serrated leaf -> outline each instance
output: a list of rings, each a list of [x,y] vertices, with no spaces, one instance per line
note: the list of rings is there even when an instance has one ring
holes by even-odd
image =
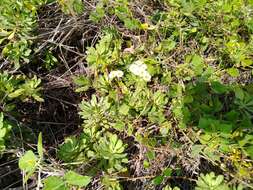
[[[59,177],[55,176],[51,176],[47,178],[43,181],[43,182],[44,185],[43,190],[67,190],[70,189],[66,187],[65,182]]]
[[[227,68],[227,73],[232,77],[238,77],[240,74],[238,69],[236,68],[229,68],[228,70]]]
[[[153,185],[160,185],[163,181],[164,177],[162,176],[158,176],[156,177],[151,181],[155,184]]]
[[[171,176],[172,172],[172,169],[171,168],[167,168],[163,171],[163,175],[167,177]]]
[[[204,65],[202,57],[196,54],[194,55],[193,55],[191,63],[194,71],[196,75],[201,75],[203,72]]]
[[[91,177],[87,176],[83,176],[73,171],[69,171],[69,173],[68,171],[64,177],[65,178],[67,183],[71,185],[73,185],[81,187],[86,187],[91,181]]]
[[[125,127],[125,123],[124,123],[120,121],[116,123],[115,124],[113,127],[115,129],[119,131],[123,131]]]
[[[119,113],[123,115],[127,115],[129,111],[130,107],[126,104],[124,104],[120,106],[119,109]]]
[[[222,94],[227,92],[228,88],[224,85],[217,81],[213,81],[215,82],[212,82],[211,86],[214,92],[218,94]]]
[[[19,160],[19,167],[20,169],[25,171],[26,172],[33,171],[35,169],[37,162],[37,158],[34,153],[30,150],[26,152]]]

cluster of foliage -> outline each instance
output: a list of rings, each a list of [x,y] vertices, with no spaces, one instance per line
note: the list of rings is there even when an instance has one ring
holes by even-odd
[[[4,113],[8,114],[9,113],[15,112],[15,104],[17,104],[19,100],[20,101],[27,101],[32,98],[33,99],[37,101],[42,102],[43,100],[40,96],[40,88],[39,86],[41,82],[42,81],[35,76],[34,77],[30,79],[26,77],[23,75],[11,75],[5,72],[2,73],[0,73],[0,100],[1,98],[0,105],[0,151],[4,151],[5,149],[5,138],[7,137],[12,125],[9,121],[4,119]]]
[[[45,0],[3,0],[1,3],[0,10],[1,14],[0,15],[1,22],[0,23],[0,45],[3,45],[4,47],[2,51],[3,56],[7,57],[11,62],[15,63],[15,67],[19,67],[20,60],[27,63],[30,61],[29,57],[32,51],[30,47],[32,43],[30,39],[34,30],[36,26],[36,15],[38,7],[45,3]]]
[[[171,179],[180,178],[183,172],[188,171],[195,179],[186,178],[195,182],[195,189],[227,189],[240,190],[253,187],[253,87],[252,83],[253,67],[253,0],[246,0],[175,0],[153,1],[141,10],[134,5],[142,2],[123,0],[103,0],[93,3],[93,10],[87,10],[85,4],[80,0],[57,0],[63,12],[71,17],[77,17],[89,11],[88,19],[96,25],[104,24],[100,36],[95,45],[88,47],[86,53],[87,75],[73,76],[77,95],[92,94],[79,103],[79,114],[82,119],[82,131],[80,135],[66,137],[63,143],[58,146],[56,157],[65,167],[59,168],[49,167],[42,146],[42,134],[38,137],[37,155],[30,149],[19,159],[19,168],[25,173],[24,184],[33,175],[38,175],[38,188],[58,190],[89,187],[93,177],[100,177],[99,181],[104,189],[113,190],[124,190],[122,181],[135,180],[131,170],[131,160],[134,153],[129,151],[133,145],[144,149],[140,161],[143,172],[152,176],[143,176],[145,183],[142,189],[153,189],[158,186],[165,190],[181,189],[173,184]],[[17,68],[24,63],[28,63],[31,52],[31,35],[36,26],[36,11],[46,1],[38,0],[28,1],[2,0],[6,3],[0,6],[0,43],[2,47],[2,56]],[[29,78],[22,74],[13,75],[7,72],[0,72],[0,151],[4,151],[9,131],[14,127],[8,113],[15,112],[15,103],[31,100],[43,102],[39,92],[41,80],[35,76]],[[177,164],[169,166],[165,164],[154,169],[152,165],[156,163],[162,151],[164,162],[168,162],[169,157],[176,157]],[[200,168],[202,158],[218,170],[216,171],[206,171],[204,176]],[[45,62],[47,70],[51,69],[51,62],[56,63],[57,59],[51,53],[47,53]],[[197,163],[197,167],[185,166],[183,157],[187,157]],[[241,81],[240,77],[246,73],[250,81]],[[48,175],[40,182],[41,174],[44,170]],[[114,24],[105,24],[108,18],[113,18]],[[168,156],[166,152],[172,151],[174,156]],[[215,175],[215,172],[225,175]],[[52,174],[47,170],[53,170]]]

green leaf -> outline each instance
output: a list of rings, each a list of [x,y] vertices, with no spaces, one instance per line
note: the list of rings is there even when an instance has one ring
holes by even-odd
[[[172,169],[171,168],[167,168],[163,171],[163,175],[167,177],[171,176],[172,172]]]
[[[211,83],[211,87],[215,93],[220,94],[226,93],[228,89],[226,86],[217,81],[215,81]]]
[[[44,99],[39,96],[35,94],[32,95],[32,96],[36,101],[40,102],[44,102]]]
[[[113,125],[113,128],[119,131],[123,131],[125,128],[125,123],[121,121],[117,121],[119,122],[115,123],[115,125]]]
[[[227,73],[232,77],[238,77],[240,74],[238,69],[236,68],[229,68],[228,70],[227,68]]]
[[[201,117],[199,121],[198,126],[199,128],[207,130],[212,130],[208,128],[210,127],[209,126],[213,123],[211,119],[207,118]]]
[[[171,188],[171,187],[167,185],[168,186],[166,186],[161,190],[179,190],[181,189],[177,187]]]
[[[40,131],[38,138],[37,150],[40,158],[41,160],[43,157],[43,151],[42,138],[42,134]]]
[[[0,139],[5,137],[6,133],[7,133],[7,129],[5,128],[4,127],[4,120],[3,122],[4,116],[2,112],[0,114]]]
[[[74,160],[79,154],[80,150],[80,146],[79,139],[71,136],[65,139],[64,144],[60,145],[59,150],[57,153],[58,157],[65,162],[70,162]]]
[[[77,186],[82,187],[86,187],[91,181],[91,177],[87,176],[84,176],[80,175],[73,171],[68,171],[70,172],[67,172],[65,176],[64,176],[66,180],[66,181],[68,184]]]
[[[2,112],[0,112],[0,129],[3,128],[3,124],[5,124],[3,122],[4,116]]]
[[[119,109],[119,113],[123,115],[127,115],[129,111],[130,108],[129,107],[127,104],[122,104],[124,105],[121,105]]]
[[[4,138],[7,132],[7,129],[5,128],[0,128],[0,138]]]
[[[245,59],[244,61],[243,59],[241,63],[243,67],[247,67],[252,66],[253,62],[251,59]]]
[[[172,50],[176,47],[176,42],[170,39],[166,39],[168,40],[164,40],[162,43],[162,50],[166,52],[168,52]]]
[[[149,161],[145,160],[144,159],[143,164],[144,168],[147,169],[151,166],[150,165]]]
[[[253,145],[250,146],[245,148],[247,153],[250,157],[252,160],[253,158]]]
[[[192,149],[191,152],[191,156],[195,157],[199,156],[201,151],[202,151],[203,147],[203,145],[193,145],[191,149]]]
[[[127,163],[127,160],[125,152],[124,154],[125,147],[123,144],[122,140],[118,138],[116,134],[106,133],[106,135],[104,137],[100,138],[98,142],[97,143],[93,145],[93,147],[96,153],[97,158],[101,160],[101,164],[105,165],[105,168],[106,166],[108,172],[110,173],[114,170],[116,170],[118,171],[122,169],[121,163]],[[107,165],[107,160],[110,163],[108,164]]]
[[[194,55],[193,55],[191,63],[194,71],[196,75],[201,75],[203,72],[204,65],[202,57],[196,54]]]
[[[149,160],[151,160],[155,159],[156,154],[155,153],[154,151],[149,150],[148,152],[147,150],[146,156],[147,156]]]
[[[233,126],[230,124],[220,123],[218,127],[220,128],[218,128],[219,130],[220,131],[224,133],[231,133],[232,131]]]
[[[65,182],[59,177],[55,176],[51,176],[47,178],[43,181],[44,185],[43,190],[67,190],[70,189],[66,187]]]
[[[97,5],[95,11],[91,12],[89,18],[91,21],[96,22],[100,21],[105,15],[105,11],[103,6],[101,6]]]
[[[78,14],[82,14],[84,9],[84,6],[82,0],[75,0],[73,4],[73,7],[76,13]]]
[[[200,177],[198,178],[196,190],[201,190],[205,189],[207,190],[211,189],[216,190],[220,189],[224,190],[228,190],[230,189],[227,184],[224,183],[224,177],[221,175],[215,176],[214,172],[211,172],[211,173],[204,175],[205,174],[200,174]]]
[[[33,171],[36,167],[37,162],[37,158],[34,153],[30,150],[26,152],[19,160],[19,167],[20,169],[25,171],[26,172]]]
[[[0,152],[4,150],[5,148],[5,137],[6,137],[8,132],[11,128],[11,125],[4,121],[4,115],[1,111],[0,113]]]
[[[10,98],[15,98],[23,94],[25,90],[23,89],[19,89],[13,92],[8,95]]]
[[[4,150],[5,150],[5,143],[4,145],[5,141],[2,139],[0,139],[0,152]]]
[[[78,87],[76,90],[76,92],[82,92],[87,91],[90,87],[91,86],[90,81],[87,77],[81,76],[77,77],[74,77],[74,82]]]
[[[162,176],[158,176],[154,178],[153,181],[154,185],[160,185],[163,181],[164,177]]]
[[[234,89],[235,97],[239,99],[239,100],[243,100],[245,96],[243,89],[238,86],[237,85]]]
[[[80,14],[83,12],[84,8],[84,6],[82,0],[70,0],[64,1],[58,0],[58,2],[61,6],[61,8],[64,13],[73,15]]]
[[[127,18],[124,18],[124,21],[123,19],[125,27],[131,30],[138,28],[139,28],[140,24],[138,21],[139,20]]]

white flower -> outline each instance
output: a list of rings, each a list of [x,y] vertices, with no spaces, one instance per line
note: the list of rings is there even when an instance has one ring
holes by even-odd
[[[142,74],[142,78],[146,81],[150,81],[151,79],[151,75],[146,71]]]
[[[146,66],[142,61],[138,60],[140,61],[135,61],[134,63],[130,65],[129,70],[134,74],[138,76],[141,76],[143,72],[145,72],[147,68],[147,64]]]
[[[138,65],[141,69],[146,70],[147,69],[147,65],[142,62],[144,61],[139,60],[137,61],[135,61],[134,64]]]
[[[139,67],[135,64],[131,64],[129,68],[130,72],[131,72],[135,75],[140,75],[140,71]]]
[[[111,80],[115,78],[115,77],[119,78],[123,77],[124,73],[120,70],[113,70],[115,71],[111,71],[109,74],[109,79],[111,79]]]
[[[131,73],[132,72],[135,76],[136,75],[142,78],[146,81],[150,81],[151,80],[151,76],[148,72],[147,69],[147,65],[142,62],[144,61],[139,60],[137,61],[136,61],[130,65],[129,69]]]

